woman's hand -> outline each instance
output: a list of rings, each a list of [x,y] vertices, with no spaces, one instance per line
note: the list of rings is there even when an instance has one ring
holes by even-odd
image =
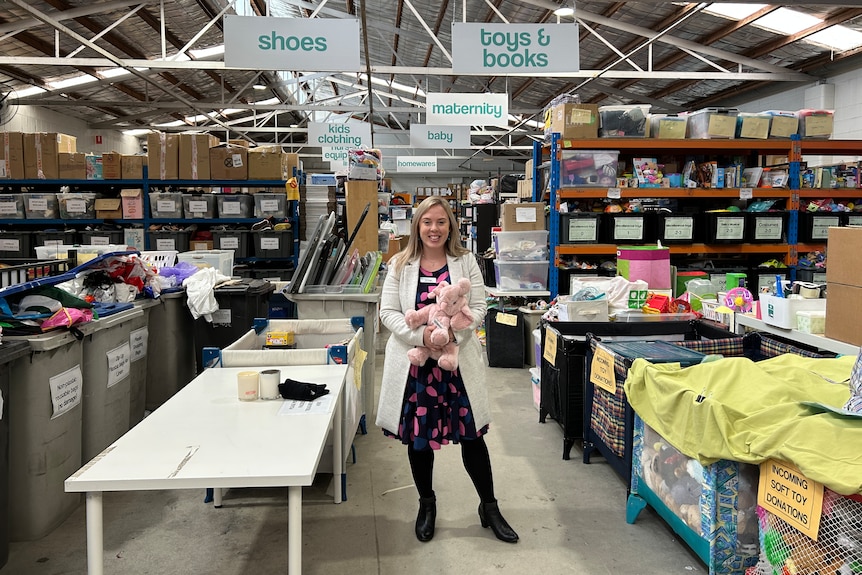
[[[426,325],[423,335],[423,345],[431,350],[440,351],[442,350],[442,347],[435,344],[431,342],[431,335],[437,327],[433,325]]]

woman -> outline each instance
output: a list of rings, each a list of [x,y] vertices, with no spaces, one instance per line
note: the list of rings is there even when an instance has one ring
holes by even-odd
[[[518,541],[518,536],[501,515],[495,498],[490,460],[484,438],[490,424],[490,412],[485,380],[485,367],[481,346],[473,332],[487,314],[481,273],[473,255],[461,246],[455,218],[446,200],[436,195],[424,200],[414,211],[409,240],[406,247],[392,258],[383,287],[380,314],[382,322],[392,332],[387,344],[377,423],[385,433],[406,443],[413,478],[420,497],[415,532],[420,541],[430,541],[434,535],[436,516],[436,500],[433,484],[434,451],[448,442],[461,444],[463,463],[480,497],[479,515],[482,526],[491,528],[498,539],[513,543]],[[449,334],[459,347],[459,368],[453,371],[442,370],[432,358],[420,367],[409,364],[406,353],[416,345],[438,349],[429,339],[434,326],[407,327],[404,316],[406,310],[422,308],[428,302],[427,294],[441,281],[456,282],[463,277],[469,278],[472,286],[468,303],[474,317],[473,323],[465,329]]]

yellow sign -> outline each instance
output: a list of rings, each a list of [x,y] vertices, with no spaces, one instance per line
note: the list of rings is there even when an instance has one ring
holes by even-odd
[[[517,326],[517,322],[518,316],[514,314],[503,313],[501,312],[496,314],[496,322],[505,325],[514,327]]]
[[[545,341],[543,354],[543,358],[548,361],[551,365],[555,365],[555,360],[557,348],[557,332],[552,329],[545,329]]]
[[[758,494],[758,505],[777,516],[803,533],[813,540],[817,540],[823,501],[823,485],[808,479],[794,465],[774,460],[768,460],[760,465],[760,476]]]
[[[612,394],[616,394],[616,381],[614,371],[614,355],[600,345],[597,345],[595,351],[591,364],[590,373],[590,381],[596,386],[606,390]]]

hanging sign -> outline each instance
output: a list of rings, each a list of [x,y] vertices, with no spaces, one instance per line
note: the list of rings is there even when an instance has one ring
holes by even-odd
[[[426,124],[431,125],[490,125],[504,127],[508,126],[508,94],[452,93],[428,93],[426,97]]]
[[[452,126],[436,125],[411,124],[410,129],[410,145],[414,148],[450,148],[469,149],[470,145],[470,127],[463,125]]]
[[[457,22],[453,24],[452,41],[453,73],[460,74],[556,73],[579,72],[579,38],[577,24],[498,24],[467,22]]]
[[[325,147],[321,149],[321,156],[323,160],[330,162],[335,162],[347,168],[348,163],[348,149],[350,148],[344,147],[335,148],[333,147]]]
[[[396,172],[401,173],[420,173],[437,172],[437,156],[396,156]]]
[[[371,133],[370,124],[363,122],[329,123],[310,122],[308,126],[308,145],[335,148],[359,148],[363,146],[371,147]]]
[[[360,71],[360,29],[358,19],[281,18],[272,17],[225,15],[224,20],[224,62],[227,67],[260,70],[306,70],[342,72],[347,71]]]

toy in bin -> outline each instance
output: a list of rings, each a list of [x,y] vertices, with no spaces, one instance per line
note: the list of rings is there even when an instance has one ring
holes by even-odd
[[[618,152],[612,151],[598,151],[582,150],[564,154],[561,164],[561,186],[565,187],[578,186],[609,187],[615,186],[617,175],[617,162]]]
[[[295,349],[295,333],[291,331],[273,331],[266,333],[266,337],[264,345],[264,349]]]
[[[724,305],[736,312],[740,312],[747,313],[752,311],[753,307],[753,297],[750,291],[743,287],[736,287],[728,291],[725,297]]]

